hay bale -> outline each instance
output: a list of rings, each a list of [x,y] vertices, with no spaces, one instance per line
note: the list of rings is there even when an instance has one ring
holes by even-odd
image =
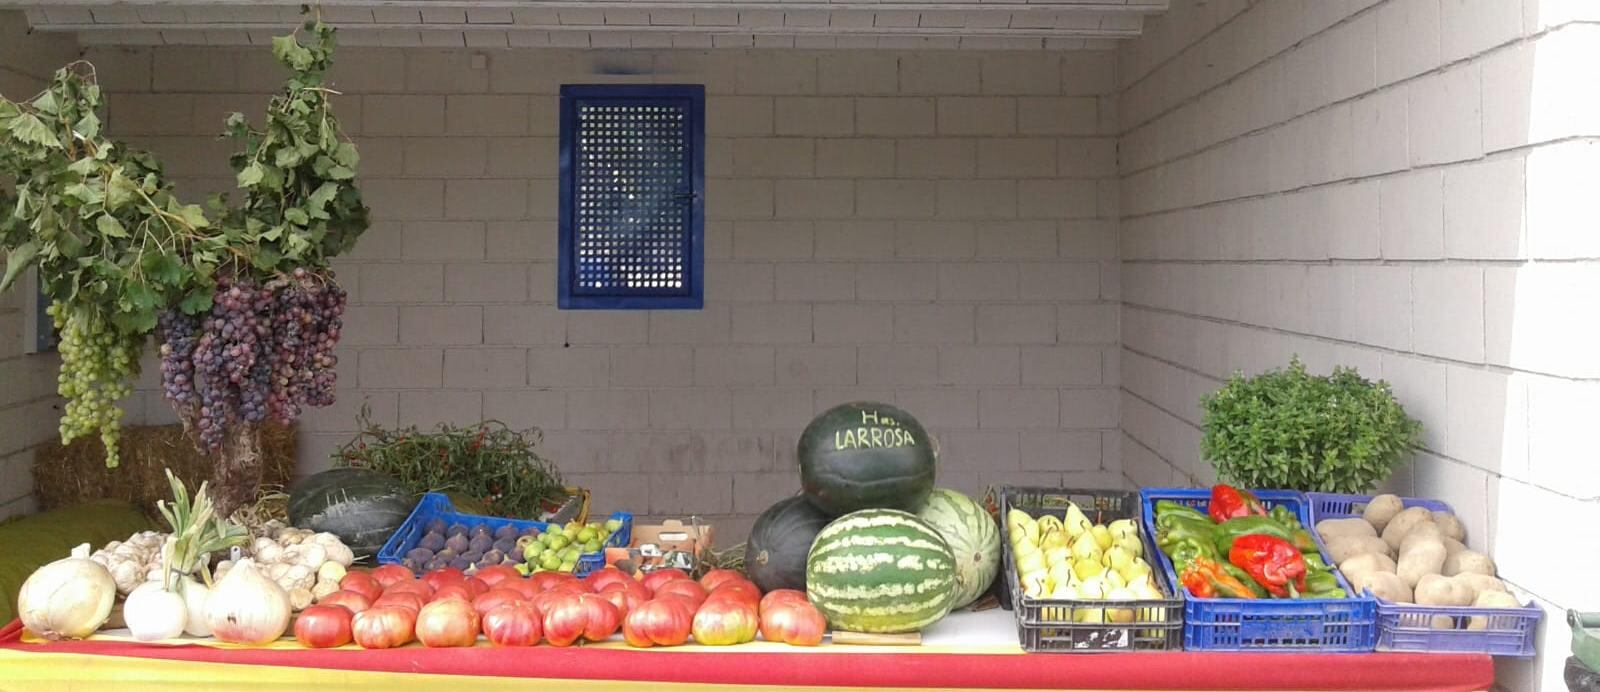
[[[120,499],[137,506],[154,519],[160,520],[155,504],[157,500],[170,499],[171,491],[163,471],[168,468],[192,489],[213,476],[213,457],[201,455],[178,424],[159,426],[124,426],[120,440],[121,460],[118,468],[106,469],[104,448],[97,436],[86,436],[64,446],[55,438],[37,447],[33,472],[35,499],[43,510],[99,499]],[[292,427],[268,425],[262,427],[263,486],[286,486],[295,472],[296,430]]]
[[[26,516],[0,525],[0,553],[6,556],[0,563],[0,622],[10,622],[16,615],[17,596],[23,583],[38,567],[69,555],[72,548],[85,541],[91,545],[91,553],[113,540],[123,540],[135,533],[157,526],[135,508],[120,501],[98,501],[43,513]]]

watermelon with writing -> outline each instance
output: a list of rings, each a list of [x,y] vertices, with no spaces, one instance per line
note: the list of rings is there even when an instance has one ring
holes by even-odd
[[[810,503],[832,517],[860,510],[882,508],[915,511],[926,501],[934,486],[936,459],[935,443],[918,421],[907,412],[892,405],[870,402],[852,402],[833,407],[814,418],[801,435],[798,448],[803,494]]]

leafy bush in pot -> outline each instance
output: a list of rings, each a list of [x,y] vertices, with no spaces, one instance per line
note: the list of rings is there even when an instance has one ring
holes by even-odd
[[[1287,369],[1276,369],[1248,378],[1236,372],[1222,388],[1204,397],[1202,454],[1213,463],[1221,478],[1246,487],[1346,493],[1366,493],[1387,477],[1396,465],[1417,446],[1422,424],[1407,415],[1385,381],[1370,382],[1350,368],[1336,367],[1331,375],[1310,375],[1296,356]]]

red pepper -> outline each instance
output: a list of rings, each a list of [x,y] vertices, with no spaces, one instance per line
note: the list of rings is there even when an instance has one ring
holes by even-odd
[[[1219,524],[1230,519],[1253,515],[1267,516],[1268,512],[1262,503],[1249,491],[1218,483],[1212,488],[1208,511],[1209,516]]]
[[[1198,598],[1238,598],[1255,599],[1255,595],[1243,582],[1226,572],[1220,563],[1203,556],[1198,556],[1191,560],[1180,577],[1180,581],[1190,594]]]
[[[1246,572],[1273,595],[1281,597],[1296,597],[1306,589],[1305,579],[1307,566],[1300,552],[1291,543],[1275,536],[1263,534],[1248,534],[1235,539],[1228,555],[1229,562]]]

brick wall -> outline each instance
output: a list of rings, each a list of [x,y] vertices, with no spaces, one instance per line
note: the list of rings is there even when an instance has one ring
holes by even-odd
[[[33,447],[55,434],[59,410],[55,394],[55,370],[59,362],[51,355],[24,354],[25,305],[35,294],[20,288],[0,293],[0,521],[15,515],[33,512],[36,507],[32,495]],[[29,98],[45,86],[54,70],[72,59],[77,49],[70,37],[31,34],[21,12],[0,12],[0,94],[16,101]],[[0,186],[7,182],[0,176]]]
[[[941,483],[969,491],[998,482],[1119,484],[1115,127],[1113,58],[1109,52],[1036,53],[457,51],[348,48],[338,58],[339,115],[361,147],[363,187],[377,221],[339,273],[353,297],[341,355],[340,404],[305,417],[300,473],[322,469],[332,448],[350,438],[363,403],[385,425],[495,419],[544,429],[548,452],[571,479],[596,490],[598,505],[655,515],[710,514],[739,536],[756,513],[798,487],[793,444],[813,414],[842,401],[867,398],[896,402],[916,414],[942,442]],[[555,309],[557,90],[562,83],[621,82],[705,83],[707,90],[707,296],[705,310],[684,312],[575,312]],[[256,113],[280,76],[261,49],[93,49],[90,54],[108,78],[111,132],[158,153],[189,195],[230,187],[224,143],[212,140],[227,109]],[[150,421],[171,418],[150,369],[136,408]]]
[[[1600,568],[1600,482],[1588,429],[1600,404],[1600,329],[1572,307],[1600,305],[1600,272],[1592,184],[1600,164],[1600,109],[1589,68],[1600,56],[1600,14],[1593,3],[1574,1],[1364,0],[1353,2],[1178,2],[1119,52],[1120,124],[1124,472],[1138,485],[1207,483],[1213,471],[1199,456],[1199,398],[1233,370],[1255,372],[1285,364],[1296,353],[1317,371],[1342,363],[1390,381],[1409,412],[1425,424],[1424,450],[1389,483],[1394,490],[1448,500],[1465,520],[1473,546],[1492,550],[1505,578],[1536,596],[1547,612],[1538,662],[1501,662],[1501,683],[1512,689],[1557,689],[1568,639],[1562,606],[1597,608],[1594,590],[1566,576]],[[1565,545],[1538,539],[1539,527],[1560,532]]]

